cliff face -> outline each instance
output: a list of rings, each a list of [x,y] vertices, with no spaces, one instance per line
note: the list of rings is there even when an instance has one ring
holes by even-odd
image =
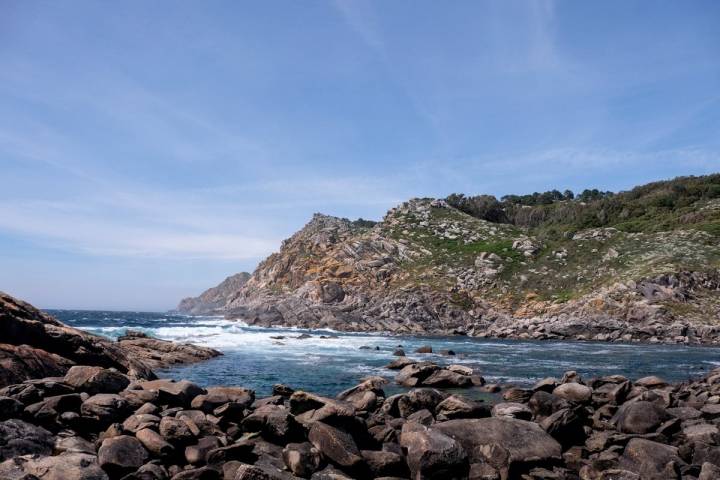
[[[413,199],[389,211],[382,221],[371,227],[317,213],[307,225],[282,244],[280,251],[265,259],[242,287],[230,295],[223,312],[252,324],[331,328],[345,330],[430,334],[464,333],[475,336],[715,343],[720,337],[720,245],[717,234],[692,228],[634,234],[613,228],[598,228],[567,232],[550,238],[510,224],[493,223],[470,216],[440,200]],[[708,201],[692,208],[720,213],[720,201]]]
[[[246,272],[241,272],[227,278],[218,285],[207,290],[197,297],[189,297],[181,300],[177,308],[178,312],[191,315],[208,315],[222,312],[226,305],[243,286],[251,276]]]

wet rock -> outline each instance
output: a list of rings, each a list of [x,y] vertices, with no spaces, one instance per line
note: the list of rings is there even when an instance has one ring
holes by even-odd
[[[384,367],[393,370],[400,370],[407,366],[412,364],[417,363],[416,361],[404,356],[396,359]]]
[[[425,346],[421,346],[415,350],[415,353],[424,354],[432,353],[433,351],[432,347],[429,345],[423,345]]]

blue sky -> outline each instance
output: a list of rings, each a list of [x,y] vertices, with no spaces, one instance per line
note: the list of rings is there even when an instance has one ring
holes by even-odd
[[[388,208],[412,196],[444,196],[453,192],[502,194],[585,187],[618,190],[656,179],[720,171],[720,2],[610,1],[307,1],[218,2],[144,1],[110,2],[0,1],[0,289],[44,307],[163,310],[240,270],[250,270],[317,211],[340,216],[379,219]]]

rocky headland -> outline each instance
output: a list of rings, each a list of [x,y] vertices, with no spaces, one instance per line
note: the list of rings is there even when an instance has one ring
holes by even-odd
[[[257,267],[251,275],[241,274],[238,281],[229,279],[195,299],[182,300],[180,312],[222,314],[254,325],[336,329],[348,331],[379,331],[402,334],[465,335],[484,337],[532,339],[566,339],[627,342],[720,344],[720,174],[706,177],[688,177],[647,185],[615,195],[590,191],[579,198],[552,192],[502,200],[457,196],[446,199],[414,199],[390,210],[380,222],[355,221],[318,214]]]
[[[151,338],[137,332],[132,332],[114,342],[106,338],[90,334],[63,324],[51,316],[20,300],[0,291],[0,386],[18,383],[30,379],[64,375],[74,365],[87,365],[113,369],[134,379],[155,379],[153,369],[167,367],[175,364],[195,362],[220,355],[217,350],[186,344],[179,344]]]

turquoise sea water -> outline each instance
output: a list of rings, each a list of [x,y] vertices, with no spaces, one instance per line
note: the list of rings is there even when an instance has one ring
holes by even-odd
[[[205,386],[218,385],[240,385],[255,389],[259,395],[269,394],[272,384],[284,383],[296,388],[331,395],[356,384],[363,376],[376,375],[392,378],[393,372],[382,367],[392,360],[395,348],[400,344],[410,357],[429,360],[442,364],[456,363],[473,367],[490,382],[511,383],[526,385],[546,376],[562,376],[563,372],[572,369],[587,377],[610,374],[621,374],[633,379],[654,374],[671,381],[680,381],[700,375],[720,364],[720,348],[664,345],[614,344],[608,343],[494,340],[465,337],[417,337],[269,328],[249,327],[240,322],[230,321],[217,317],[193,317],[162,313],[54,310],[49,312],[63,322],[81,329],[113,338],[122,334],[128,329],[139,330],[158,338],[208,346],[222,351],[224,355],[206,362],[178,367],[158,372],[159,376],[188,379]],[[438,354],[413,354],[420,345],[431,345],[434,351],[453,350],[457,355],[451,357]],[[312,336],[304,339],[295,338],[304,333]],[[281,341],[270,337],[285,336]]]

